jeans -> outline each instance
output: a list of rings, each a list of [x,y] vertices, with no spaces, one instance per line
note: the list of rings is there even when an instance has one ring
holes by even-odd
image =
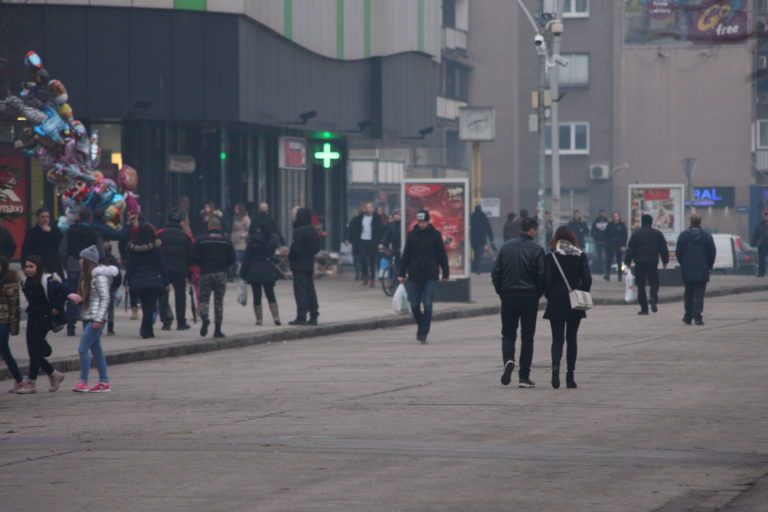
[[[558,319],[550,319],[550,325],[552,333],[552,344],[551,349],[552,365],[559,368],[562,356],[563,348],[563,344],[567,342],[567,351],[566,355],[567,365],[567,371],[572,372],[575,370],[575,365],[577,354],[577,335],[581,320],[580,318],[566,320]]]
[[[369,279],[374,280],[376,275],[377,267],[376,263],[377,255],[377,248],[374,241],[361,240],[359,249],[361,266],[361,271],[363,279]]]
[[[610,246],[606,246],[605,252],[606,258],[604,275],[609,277],[611,268],[612,261],[615,259],[617,266],[617,274],[620,281],[622,277],[621,267],[622,267],[623,254],[620,247]]]
[[[275,283],[251,283],[254,305],[261,306],[262,287],[269,304],[276,303],[276,299],[274,290],[275,288]]]
[[[30,312],[28,315],[26,331],[26,339],[29,358],[29,380],[36,380],[40,367],[48,375],[52,374],[54,369],[51,365],[42,355],[42,346],[51,325],[51,320],[48,315],[37,312]]]
[[[654,303],[658,303],[659,280],[657,263],[635,263],[635,275],[638,294],[638,301],[643,312],[648,312],[648,301],[645,286],[647,281],[650,286],[650,300]]]
[[[706,282],[702,282],[698,283],[685,283],[684,300],[684,318],[689,321],[692,320],[702,320],[704,297],[707,284]]]
[[[132,296],[136,296],[141,303],[142,313],[140,335],[147,337],[151,337],[154,336],[153,327],[155,314],[157,310],[157,306],[163,292],[163,290],[160,289],[156,290],[143,290],[137,293],[131,293]]]
[[[12,354],[9,346],[10,324],[4,323],[6,324],[0,324],[0,354],[5,362],[11,374],[16,382],[21,382],[23,379],[15,359]]]
[[[178,327],[186,324],[186,275],[177,273],[169,273],[169,279],[174,291],[175,313]],[[160,304],[160,316],[163,323],[168,325],[172,323],[173,319],[170,309],[169,294],[170,290],[164,290]]]
[[[81,336],[78,350],[80,358],[80,380],[87,383],[91,360],[92,353],[99,376],[100,382],[108,383],[107,365],[101,343],[101,333],[103,329],[103,323],[99,329],[94,328],[93,321],[87,321],[84,328]]]
[[[79,318],[80,312],[80,305],[74,303],[68,300],[66,307],[67,329],[70,330],[74,329]],[[80,271],[71,271],[67,273],[67,277],[66,284],[72,293],[77,293],[80,275]]]
[[[507,297],[501,296],[502,344],[502,354],[504,363],[515,360],[515,345],[517,337],[517,329],[519,324],[521,332],[520,370],[519,375],[521,379],[529,379],[533,353],[534,338],[536,329],[536,319],[539,307],[539,298],[536,292],[521,292],[515,296]]]
[[[411,308],[417,327],[417,336],[426,337],[429,333],[431,326],[433,303],[436,281],[432,280],[415,281],[409,279],[406,283],[408,297]],[[423,310],[421,307],[423,302]]]
[[[306,319],[307,312],[312,319],[318,317],[318,301],[314,284],[313,272],[293,272],[293,283],[294,293],[297,309],[297,319]]]

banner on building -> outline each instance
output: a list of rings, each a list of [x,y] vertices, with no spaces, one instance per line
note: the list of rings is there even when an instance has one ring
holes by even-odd
[[[748,0],[624,0],[624,37],[626,45],[649,46],[721,45],[745,43],[748,36]]]
[[[278,146],[279,150],[278,160],[280,169],[301,170],[306,170],[307,166],[307,143],[304,138],[292,137],[280,137]]]
[[[27,161],[26,156],[20,151],[4,145],[0,150],[0,217],[3,221],[3,226],[7,228],[13,237],[17,247],[14,258],[20,258],[23,243],[27,228],[27,216],[28,212],[27,195],[27,175],[26,171]]]
[[[451,277],[468,277],[469,246],[467,235],[469,228],[469,184],[467,179],[409,179],[404,181],[402,194],[403,240],[416,224],[416,213],[422,209],[429,211],[431,224],[441,233],[448,257]]]

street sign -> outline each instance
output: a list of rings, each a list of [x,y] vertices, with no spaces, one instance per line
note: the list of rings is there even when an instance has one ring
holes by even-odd
[[[499,218],[501,215],[501,203],[500,198],[481,198],[481,208],[484,213],[490,218]]]

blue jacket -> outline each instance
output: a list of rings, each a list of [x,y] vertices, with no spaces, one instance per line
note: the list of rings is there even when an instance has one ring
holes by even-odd
[[[710,234],[706,232],[699,226],[693,226],[680,234],[677,241],[676,251],[676,255],[681,267],[682,278],[684,283],[700,283],[709,281],[709,277],[715,261],[716,253],[716,249],[713,238]]]

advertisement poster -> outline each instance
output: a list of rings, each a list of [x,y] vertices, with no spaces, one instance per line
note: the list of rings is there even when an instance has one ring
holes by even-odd
[[[469,207],[469,188],[467,179],[433,179],[431,180],[405,180],[403,187],[403,224],[405,231],[403,240],[416,224],[416,214],[418,210],[423,209],[429,211],[431,223],[442,235],[448,258],[451,277],[468,277],[469,244],[466,235],[468,231]]]
[[[3,226],[9,230],[16,242],[17,248],[14,258],[20,258],[21,250],[27,227],[26,219],[27,205],[26,174],[25,170],[26,164],[26,156],[21,152],[4,145],[0,150],[0,217],[3,222]]]
[[[630,233],[640,228],[642,215],[649,214],[653,219],[653,227],[661,231],[667,240],[670,251],[670,258],[674,260],[674,248],[678,235],[685,229],[684,208],[685,186],[681,184],[648,185],[647,184],[629,185],[629,210],[630,214],[629,225]]]
[[[625,44],[643,46],[678,46],[703,45],[744,44],[748,36],[748,0],[625,0],[624,14]]]

